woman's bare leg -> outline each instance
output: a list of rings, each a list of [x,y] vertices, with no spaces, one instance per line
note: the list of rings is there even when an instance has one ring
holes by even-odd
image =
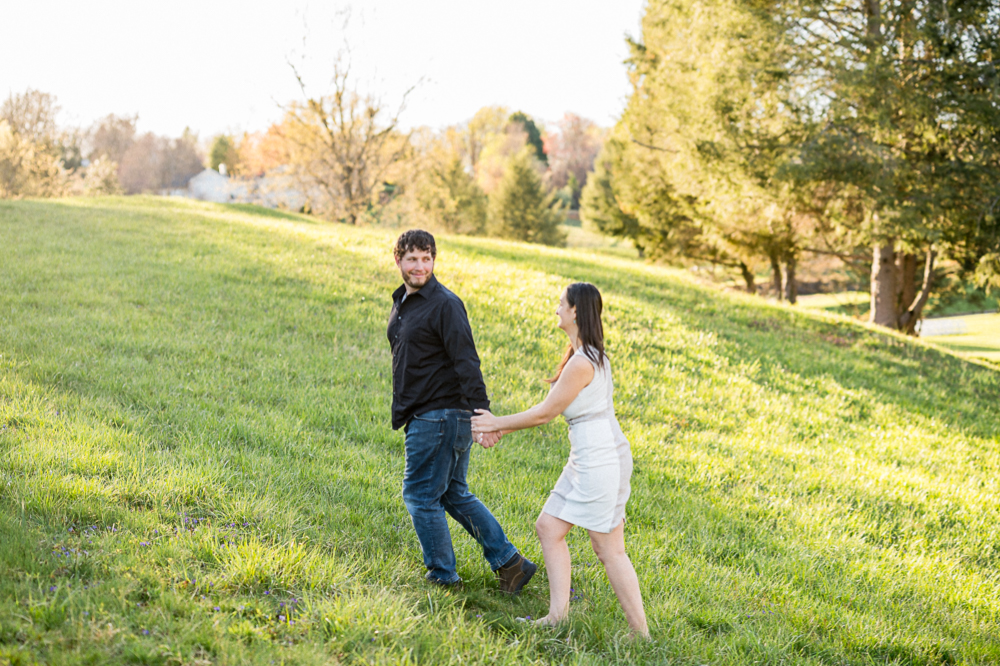
[[[639,583],[633,566],[625,551],[624,540],[624,521],[609,533],[589,531],[592,546],[598,558],[603,564],[612,587],[624,611],[633,635],[645,637],[649,635]],[[546,564],[549,558],[546,553]]]
[[[569,550],[565,538],[573,525],[542,511],[535,523],[536,531],[541,544],[550,587],[550,602],[548,615],[535,621],[539,624],[555,625],[568,616],[570,586],[571,582],[571,562]]]

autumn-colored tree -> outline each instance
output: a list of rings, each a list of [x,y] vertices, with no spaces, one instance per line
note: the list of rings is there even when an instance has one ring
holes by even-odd
[[[256,177],[263,176],[278,168],[289,164],[289,149],[281,125],[273,124],[265,132],[245,133],[240,140],[237,147],[239,158],[231,172],[235,175],[245,177]]]
[[[118,166],[115,162],[104,156],[100,156],[91,161],[85,171],[81,189],[82,194],[90,196],[123,194],[124,191],[118,177]]]
[[[541,163],[535,157],[535,149],[527,143],[528,134],[520,123],[507,123],[501,132],[491,135],[489,140],[484,146],[480,154],[475,171],[476,180],[479,185],[487,194],[491,194],[496,190],[504,176],[511,161],[528,146],[530,150],[532,159],[541,167]]]
[[[549,170],[547,177],[549,186],[554,189],[568,188],[567,192],[573,209],[579,208],[579,197],[594,166],[594,162],[601,149],[604,139],[602,130],[591,121],[568,112],[558,123],[559,132],[547,134],[545,138],[545,150],[548,155]]]
[[[203,169],[203,159],[197,149],[197,137],[188,129],[180,138],[172,140],[149,133],[143,134],[133,141],[122,157],[118,172],[122,187],[127,194],[135,194],[159,191],[165,189],[184,187],[191,178]]]
[[[135,140],[137,116],[119,116],[110,114],[94,123],[89,132],[89,139],[90,149],[87,157],[92,161],[103,157],[119,165],[126,152]]]
[[[56,125],[57,106],[55,96],[30,89],[22,94],[10,94],[0,107],[0,198],[27,196],[56,196],[66,192],[69,184],[69,174],[64,164],[64,147]]]
[[[181,136],[175,139],[163,139],[161,144],[162,156],[159,188],[170,189],[184,187],[191,178],[203,169],[203,158],[198,148],[198,135],[189,128],[185,128]]]
[[[504,135],[509,124],[509,112],[507,108],[500,106],[482,107],[465,125],[453,129],[453,134],[458,143],[456,148],[463,157],[472,174],[478,178],[480,170],[480,159],[484,150],[497,142],[498,138]]]

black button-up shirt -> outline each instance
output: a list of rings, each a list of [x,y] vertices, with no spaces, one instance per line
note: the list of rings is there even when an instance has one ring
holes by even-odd
[[[392,427],[397,429],[404,425],[415,415],[438,409],[453,408],[470,410],[490,407],[468,318],[462,301],[432,275],[425,286],[405,298],[405,285],[395,290],[387,331],[392,353],[393,384]]]

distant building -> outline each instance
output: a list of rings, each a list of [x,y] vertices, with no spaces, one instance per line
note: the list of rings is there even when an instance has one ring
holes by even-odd
[[[207,168],[190,179],[187,186],[188,196],[195,199],[219,203],[227,203],[233,201],[230,183],[230,179],[226,176],[213,169]]]
[[[288,210],[301,210],[306,203],[306,198],[298,188],[294,179],[288,172],[287,167],[280,167],[267,175],[250,179],[231,178],[213,169],[206,169],[190,179],[186,190],[172,191],[171,193],[200,200],[221,203],[250,203],[272,208],[280,208]]]

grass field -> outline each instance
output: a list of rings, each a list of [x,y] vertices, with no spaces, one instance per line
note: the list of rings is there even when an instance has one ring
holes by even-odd
[[[997,664],[1000,654],[1000,373],[929,346],[849,321],[700,288],[679,273],[618,257],[462,237],[440,238],[437,275],[467,303],[496,413],[520,409],[541,398],[565,340],[554,326],[557,295],[570,280],[592,280],[603,290],[618,412],[637,461],[625,538],[644,592],[653,640],[631,643],[623,616],[583,534],[571,533],[575,598],[568,625],[554,631],[524,627],[514,617],[544,614],[548,588],[543,572],[518,599],[502,597],[471,539],[452,524],[464,589],[446,592],[424,584],[419,549],[400,496],[403,438],[389,428],[390,359],[384,333],[390,292],[400,281],[391,260],[392,231],[356,229],[263,210],[149,197],[0,203],[0,664],[416,664]],[[527,556],[542,561],[531,526],[569,452],[563,423],[553,423],[473,454],[470,482]]]
[[[959,354],[975,358],[982,358],[995,363],[1000,363],[1000,314],[982,313],[984,314],[970,315],[959,318],[966,324],[966,333],[959,335],[935,336],[928,338],[931,342],[947,348]]]
[[[976,359],[982,359],[994,363],[1000,363],[1000,314],[992,313],[980,313],[946,317],[945,321],[958,321],[964,327],[965,333],[955,335],[932,335],[922,336],[924,340],[952,351],[961,356]],[[799,299],[802,308],[845,314],[857,318],[859,314],[854,310],[867,305],[869,295],[862,292],[845,292],[843,293],[819,294],[804,296]]]

